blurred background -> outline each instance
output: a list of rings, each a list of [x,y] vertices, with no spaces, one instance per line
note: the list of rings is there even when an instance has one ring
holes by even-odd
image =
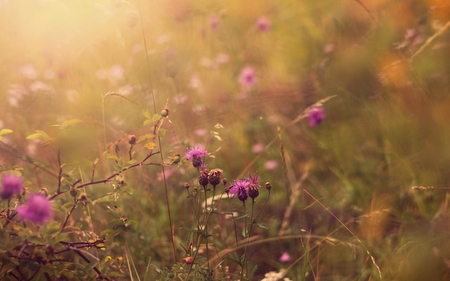
[[[25,137],[41,129],[59,141],[65,171],[74,177],[89,180],[95,158],[100,159],[96,167],[96,176],[105,179],[114,163],[100,157],[110,142],[122,141],[121,154],[127,157],[126,137],[131,134],[139,136],[151,133],[151,127],[143,125],[145,112],[158,113],[167,106],[171,113],[162,127],[168,131],[161,141],[164,160],[175,153],[185,154],[188,147],[200,144],[215,156],[207,159],[208,168],[221,168],[229,181],[250,173],[260,174],[263,183],[269,180],[273,187],[270,200],[260,216],[270,229],[256,231],[259,239],[305,233],[336,239],[327,243],[286,239],[266,243],[251,252],[250,261],[259,266],[255,277],[262,278],[267,271],[288,267],[306,252],[305,243],[312,243],[307,265],[294,264],[286,275],[294,280],[378,280],[379,276],[367,253],[350,233],[310,196],[300,190],[305,189],[342,221],[369,249],[386,280],[450,280],[449,197],[445,187],[449,186],[450,146],[449,46],[450,4],[443,0],[272,1],[140,0],[53,1],[49,0],[15,1],[1,0],[0,9],[0,128],[12,129],[14,133],[4,137],[1,157],[2,171],[16,164],[23,166],[29,190],[37,191],[45,187],[52,193],[56,188],[57,180],[23,159],[25,154],[57,173],[57,159],[53,150]],[[163,178],[160,167],[145,166],[126,173],[127,192],[116,199],[119,213],[137,222],[125,238],[137,266],[143,273],[149,261],[163,267],[171,264],[170,232],[166,209]],[[189,234],[180,228],[190,225],[192,218],[183,183],[196,184],[196,170],[187,164],[170,166],[165,169],[177,245],[184,243]],[[94,204],[88,209],[77,209],[71,224],[80,226],[88,232],[100,234],[110,220],[100,199],[112,190],[110,185],[86,187],[85,193]],[[329,96],[336,96],[323,104],[326,117],[318,126],[310,127],[307,119],[288,125],[313,104]],[[217,224],[224,228],[214,229],[218,252],[233,245],[233,224],[218,217]],[[61,134],[60,124],[78,118],[83,124]],[[250,85],[240,78],[246,67],[254,72]],[[113,244],[107,249],[110,255],[123,255],[121,248]],[[412,190],[411,186],[434,186],[434,190]],[[284,261],[279,259],[286,251],[292,260]],[[293,204],[293,213],[286,214],[286,206]],[[268,196],[262,189],[260,203]],[[57,198],[62,205],[70,198]]]

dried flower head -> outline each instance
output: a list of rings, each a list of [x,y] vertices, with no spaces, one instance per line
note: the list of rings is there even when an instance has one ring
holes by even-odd
[[[31,221],[39,224],[43,224],[52,219],[54,214],[52,209],[51,202],[44,195],[36,193],[30,196],[27,203],[24,205],[17,207],[17,211],[20,216],[25,220]]]
[[[322,107],[314,107],[308,111],[308,114],[310,122],[310,126],[313,127],[319,125],[323,119],[324,120],[326,117],[326,116]]]
[[[188,161],[192,159],[193,166],[197,168],[199,168],[202,163],[203,163],[202,158],[203,157],[208,155],[208,152],[205,150],[200,148],[200,146],[192,146],[188,151],[185,156],[186,160],[188,160]]]
[[[21,193],[23,182],[22,178],[17,176],[6,174],[5,174],[2,179],[2,188],[0,192],[0,196],[1,198],[6,200],[10,199],[13,195]]]

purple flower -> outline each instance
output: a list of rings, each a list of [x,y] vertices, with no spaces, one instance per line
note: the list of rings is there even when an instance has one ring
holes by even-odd
[[[25,220],[35,222],[33,223],[43,224],[52,219],[54,214],[52,209],[51,202],[42,194],[37,193],[30,196],[27,203],[24,205],[17,207],[17,211],[20,216]]]
[[[270,27],[270,22],[267,18],[263,17],[262,17],[260,18],[259,18],[256,24],[257,29],[262,32],[270,32],[271,26]]]
[[[244,90],[248,90],[254,86],[255,85],[257,81],[253,68],[249,67],[245,67],[241,72],[239,76],[239,82]]]
[[[201,146],[192,146],[188,151],[185,156],[185,159],[189,161],[190,160],[192,159],[193,166],[197,168],[199,168],[202,163],[203,163],[201,158],[208,155],[208,152],[200,147]]]
[[[5,174],[2,179],[2,187],[3,187],[0,192],[0,197],[3,199],[10,199],[13,195],[21,193],[23,181],[21,177],[16,176],[7,174]]]
[[[322,120],[326,118],[326,116],[322,107],[314,107],[308,111],[308,114],[310,122],[310,126],[312,127],[316,126],[320,124]]]
[[[229,194],[230,192],[231,197],[238,197],[239,200],[244,201],[249,197],[253,199],[255,199],[259,194],[259,190],[260,186],[259,177],[258,175],[250,175],[249,178],[245,178],[238,180],[233,181],[233,182],[230,187]]]

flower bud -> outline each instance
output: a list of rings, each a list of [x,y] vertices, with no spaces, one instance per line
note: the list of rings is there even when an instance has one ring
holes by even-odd
[[[128,142],[131,146],[132,145],[136,144],[137,139],[135,135],[128,135]]]
[[[223,172],[221,169],[213,169],[209,172],[208,177],[209,183],[214,186],[218,185],[220,183],[221,177],[221,176]]]
[[[270,183],[271,182],[266,182],[265,186],[267,190],[271,190],[272,186]]]
[[[185,183],[184,186],[185,189],[189,189],[190,187],[189,183]]]

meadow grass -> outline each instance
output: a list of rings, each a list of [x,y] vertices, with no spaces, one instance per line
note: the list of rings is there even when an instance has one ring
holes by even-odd
[[[450,5],[441,0],[272,1],[139,0],[125,1],[5,1],[0,1],[1,68],[0,85],[0,157],[2,184],[0,191],[0,280],[406,280],[446,280],[450,278],[449,178],[446,171],[450,164],[449,58]],[[52,210],[31,198],[45,198],[51,202]]]

